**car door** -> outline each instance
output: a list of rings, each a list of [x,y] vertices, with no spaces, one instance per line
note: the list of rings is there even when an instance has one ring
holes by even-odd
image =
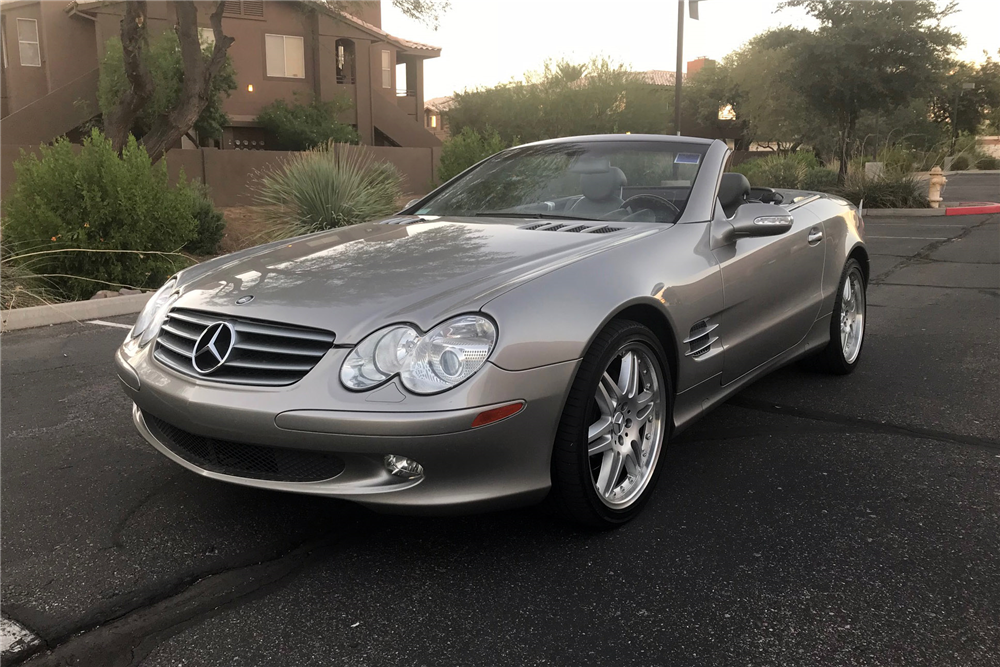
[[[728,384],[800,342],[806,336],[816,319],[821,299],[825,245],[823,223],[817,216],[802,208],[791,211],[794,220],[791,230],[780,235],[737,239],[712,250],[721,268],[724,290],[725,310],[721,319],[720,336],[724,346],[723,384]]]

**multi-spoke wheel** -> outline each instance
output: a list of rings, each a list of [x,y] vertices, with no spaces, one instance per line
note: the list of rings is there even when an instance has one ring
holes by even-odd
[[[860,264],[855,259],[849,259],[844,269],[834,307],[831,324],[831,336],[829,344],[818,354],[816,358],[823,370],[837,374],[846,374],[852,372],[857,365],[863,345],[866,321],[866,284]]]
[[[647,327],[631,321],[614,321],[598,337],[585,357],[571,391],[557,437],[553,459],[553,496],[572,519],[591,525],[615,526],[631,519],[646,501],[657,477],[657,465],[671,415],[672,394],[662,346]]]

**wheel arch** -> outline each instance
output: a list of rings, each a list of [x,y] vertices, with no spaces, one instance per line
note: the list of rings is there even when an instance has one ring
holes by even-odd
[[[600,329],[604,329],[611,320],[620,319],[635,321],[649,328],[661,343],[667,355],[668,369],[671,381],[671,391],[676,394],[678,366],[678,348],[677,339],[672,324],[664,311],[652,304],[641,301],[624,305],[604,321]]]
[[[848,255],[848,260],[853,259],[857,260],[861,266],[866,286],[870,283],[870,261],[868,253],[866,249],[863,245],[859,244],[852,248]]]

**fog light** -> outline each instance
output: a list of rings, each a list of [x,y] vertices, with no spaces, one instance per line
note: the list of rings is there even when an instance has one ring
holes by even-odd
[[[401,477],[405,479],[413,479],[423,476],[423,469],[421,465],[411,459],[397,455],[386,455],[384,458],[384,465],[390,474]]]

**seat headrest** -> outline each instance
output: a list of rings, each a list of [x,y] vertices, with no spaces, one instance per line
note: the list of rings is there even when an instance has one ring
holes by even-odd
[[[628,183],[623,171],[616,167],[610,167],[605,171],[581,174],[581,187],[583,195],[588,199],[594,201],[603,201],[615,197],[620,198],[621,188]]]
[[[746,201],[750,194],[751,188],[749,181],[742,173],[723,173],[721,180],[718,197],[728,217],[732,217],[735,211],[740,205]]]

